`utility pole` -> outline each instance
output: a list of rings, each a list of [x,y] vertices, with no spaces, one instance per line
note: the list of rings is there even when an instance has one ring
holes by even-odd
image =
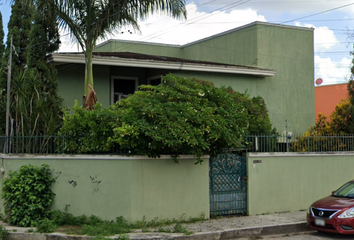
[[[10,51],[9,60],[8,70],[7,89],[7,95],[6,114],[6,142],[4,150],[4,153],[8,153],[9,147],[9,142],[10,144],[9,137],[9,127],[10,109],[10,98],[11,82],[11,78],[12,60],[12,54],[13,40],[13,36],[11,35]]]

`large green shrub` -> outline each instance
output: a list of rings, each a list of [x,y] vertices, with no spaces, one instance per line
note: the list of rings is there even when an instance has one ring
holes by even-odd
[[[132,153],[147,155],[151,157],[157,157],[163,154],[169,154],[176,157],[180,154],[188,154],[195,155],[199,162],[202,155],[207,154],[214,155],[226,149],[241,147],[242,135],[246,133],[248,123],[243,106],[235,102],[231,94],[224,88],[216,88],[209,82],[193,79],[183,78],[170,74],[163,78],[164,83],[157,86],[141,86],[141,91],[136,92],[128,98],[117,102],[112,108],[117,114],[117,120],[113,122],[114,134],[109,140],[119,144],[121,150]]]
[[[66,137],[65,146],[65,151],[71,153],[100,153],[111,152],[113,144],[111,142],[107,142],[107,139],[113,135],[113,130],[109,123],[114,122],[115,114],[108,109],[102,109],[99,103],[95,106],[95,110],[88,111],[78,105],[77,100],[73,108],[75,114],[67,113],[65,115],[63,125],[58,134]]]
[[[158,157],[163,154],[171,155],[176,161],[179,154],[188,154],[195,155],[199,161],[201,156],[206,154],[214,155],[229,149],[238,149],[242,144],[242,136],[251,133],[262,133],[267,134],[273,132],[265,102],[261,97],[250,98],[248,94],[241,94],[228,87],[217,88],[210,82],[198,79],[182,78],[171,74],[163,77],[163,83],[157,86],[142,85],[138,91],[107,109],[102,109],[99,103],[93,111],[86,111],[76,103],[74,107],[74,114],[66,114],[60,134],[66,137],[65,148],[67,152],[84,153],[107,153],[112,151],[112,147],[116,146],[116,153],[125,154],[136,154],[147,155],[151,157]]]
[[[228,87],[227,90],[232,96],[236,104],[241,104],[245,110],[246,117],[249,124],[248,129],[249,134],[276,134],[276,129],[273,128],[268,114],[268,110],[266,104],[264,100],[261,96],[254,97],[250,97],[249,93],[240,93],[235,91],[230,87]]]
[[[50,212],[50,208],[56,194],[52,192],[51,187],[55,180],[52,175],[48,165],[44,164],[39,167],[38,166],[26,165],[22,166],[18,172],[14,172],[10,171],[9,176],[3,181],[1,197],[4,199],[5,212],[8,218],[8,224],[24,227],[32,227],[37,225],[39,221],[49,217]]]

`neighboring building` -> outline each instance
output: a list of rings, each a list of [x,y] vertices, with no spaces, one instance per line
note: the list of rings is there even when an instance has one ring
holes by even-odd
[[[318,118],[318,114],[321,113],[328,117],[329,117],[331,113],[335,110],[336,105],[342,101],[342,99],[349,99],[347,87],[348,83],[344,83],[342,84],[324,85],[316,86],[315,89],[315,117],[316,121]]]
[[[309,28],[289,26],[258,22],[250,24],[181,46],[140,42],[133,42],[117,40],[110,40],[97,46],[93,60],[94,68],[94,87],[100,103],[107,106],[137,90],[140,84],[159,84],[162,75],[170,73],[185,77],[196,77],[214,82],[215,86],[230,86],[235,90],[243,93],[247,92],[250,96],[261,96],[265,99],[273,125],[280,133],[285,132],[287,119],[290,132],[302,133],[314,124],[314,60],[313,29]],[[58,68],[59,93],[64,99],[64,103],[69,107],[73,106],[75,98],[82,102],[84,83],[84,58],[82,54],[69,53],[67,54],[60,53],[52,55],[51,60]]]

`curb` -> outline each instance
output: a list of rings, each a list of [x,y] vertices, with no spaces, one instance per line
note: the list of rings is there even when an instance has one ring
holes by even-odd
[[[286,224],[244,228],[240,229],[236,229],[224,230],[212,232],[201,232],[190,235],[185,235],[176,233],[172,234],[164,233],[141,233],[137,234],[135,233],[127,234],[131,240],[222,240],[240,238],[256,236],[267,235],[286,234],[290,233],[307,232],[312,230],[308,228],[306,222],[295,222]],[[71,235],[62,234],[58,233],[42,234],[38,233],[30,233],[10,232],[10,239],[13,240],[90,240],[94,237],[87,236]],[[108,238],[114,239],[118,239],[120,235],[116,235]]]

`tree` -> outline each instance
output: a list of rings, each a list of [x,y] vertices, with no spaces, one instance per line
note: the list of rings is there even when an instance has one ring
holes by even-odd
[[[62,99],[58,96],[57,91],[56,69],[51,65],[47,64],[47,55],[57,50],[60,44],[58,28],[55,18],[53,18],[54,10],[46,5],[27,5],[21,0],[15,0],[12,6],[12,13],[9,24],[9,35],[12,34],[14,39],[12,71],[10,101],[10,115],[13,122],[11,126],[14,136],[52,135],[56,134],[62,123],[62,118],[64,113],[62,105]],[[1,119],[5,119],[6,92],[7,72],[3,74],[0,89],[0,115]],[[8,38],[7,53],[8,58],[10,43]],[[1,130],[4,129],[4,124],[0,123]],[[19,147],[18,143],[12,142]],[[14,145],[12,150],[16,150]]]
[[[13,47],[12,62],[12,72],[20,71],[20,69],[24,69],[26,65],[26,57],[27,45],[29,41],[29,34],[32,23],[32,8],[26,6],[19,0],[14,0],[12,5],[11,16],[8,25],[8,32],[5,51],[3,57],[3,71],[0,72],[0,116],[1,120],[0,127],[0,132],[4,132],[5,126],[6,99],[7,80],[8,72],[6,67],[8,63],[9,59],[11,44],[11,36],[13,36]]]
[[[23,3],[22,4],[22,0],[14,0],[12,7],[11,16],[8,25],[8,32],[5,53],[5,59],[9,59],[10,50],[11,44],[11,36],[13,36],[13,50],[16,50],[12,56],[12,69],[17,69],[15,68],[23,69],[26,67],[27,61],[27,46],[29,42],[29,36],[32,24],[33,14],[33,8]]]
[[[3,43],[4,35],[3,27],[2,16],[1,11],[0,14],[0,72],[2,69],[2,60],[4,52],[5,47]]]
[[[5,47],[3,43],[4,35],[2,19],[2,15],[0,11],[0,84],[1,82],[1,76],[5,76],[4,72],[5,70],[6,62],[3,57]],[[0,118],[1,120],[5,119],[6,111],[6,105],[2,96],[3,96],[4,89],[1,88],[1,84],[0,87]],[[3,130],[5,127],[5,121],[0,121],[0,135],[2,134]]]
[[[35,11],[33,24],[31,28],[30,37],[27,53],[27,68],[37,72],[38,80],[38,85],[37,87],[43,99],[43,105],[42,103],[43,110],[41,115],[38,134],[43,134],[54,135],[61,126],[63,114],[64,114],[62,106],[62,98],[58,96],[57,92],[58,86],[56,76],[57,76],[57,72],[54,66],[47,63],[47,55],[59,49],[60,38],[55,18],[49,17],[54,15],[54,10],[47,5],[46,5]]]
[[[354,83],[353,79],[350,79],[348,84],[347,86],[349,98],[349,102],[348,107],[346,112],[346,116],[348,128],[347,130],[349,134],[354,134]],[[354,68],[352,66],[351,70],[353,75]]]
[[[126,1],[116,0],[107,1],[89,0],[84,1],[70,0],[33,0],[37,6],[46,1],[54,7],[60,28],[69,31],[74,40],[78,42],[82,49],[85,57],[85,78],[84,93],[86,97],[90,91],[89,86],[94,87],[92,63],[92,54],[95,46],[98,39],[105,37],[119,27],[126,25],[130,25],[136,29],[139,29],[137,19],[146,17],[148,14],[159,11],[165,11],[171,16],[177,18],[186,17],[185,0],[130,0]]]

